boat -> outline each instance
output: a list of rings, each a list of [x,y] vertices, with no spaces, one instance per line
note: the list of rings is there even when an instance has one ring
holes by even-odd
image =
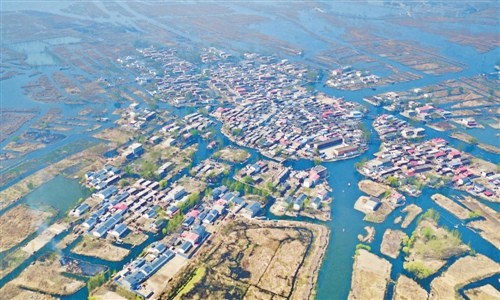
[[[347,185],[350,186],[351,186],[351,183],[349,181]]]
[[[213,141],[207,145],[207,149],[211,150],[212,149],[216,147],[217,145],[217,141]]]

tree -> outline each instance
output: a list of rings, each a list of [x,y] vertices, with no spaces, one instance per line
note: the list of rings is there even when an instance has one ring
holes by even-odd
[[[159,183],[160,189],[165,189],[168,183],[168,181],[164,179],[162,180],[160,180]]]
[[[388,176],[387,179],[388,184],[392,187],[398,187],[399,185],[399,179],[393,176]]]
[[[89,292],[101,286],[106,280],[105,273],[103,272],[100,273],[90,278],[87,284],[87,285]]]
[[[237,136],[241,136],[242,134],[242,129],[240,128],[235,128],[233,129],[232,129],[231,133],[233,134],[231,135]]]
[[[142,177],[150,180],[154,180],[158,179],[158,174],[156,173],[157,167],[153,162],[147,160],[143,160],[141,166],[141,170],[140,174]]]
[[[130,176],[133,175],[133,171],[130,165],[126,165],[123,169],[124,173]]]
[[[313,160],[314,165],[318,165],[321,164],[322,160],[320,158],[316,157],[313,159]]]
[[[243,182],[247,184],[252,184],[254,181],[252,177],[248,175],[247,175],[243,178]]]

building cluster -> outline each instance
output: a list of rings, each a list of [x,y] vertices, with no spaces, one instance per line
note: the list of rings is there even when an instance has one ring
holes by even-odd
[[[367,71],[354,70],[351,66],[345,66],[345,67],[333,70],[330,74],[329,78],[326,82],[326,85],[338,89],[345,89],[352,90],[366,87],[366,86],[371,84],[375,84],[379,81],[379,77]]]
[[[449,146],[446,140],[439,137],[431,140],[419,143],[414,143],[401,139],[383,143],[383,150],[376,154],[376,158],[365,163],[360,171],[365,175],[377,181],[400,187],[405,186],[405,190],[411,192],[416,186],[427,184],[433,186],[437,186],[441,184],[449,184],[456,188],[464,190],[474,195],[486,198],[500,197],[500,174],[488,169],[487,165],[474,162],[474,158],[470,155]]]
[[[382,140],[385,141],[394,140],[402,137],[408,139],[421,138],[425,136],[425,128],[415,128],[411,126],[405,121],[398,118],[392,115],[384,114],[377,117],[373,123],[374,128]]]
[[[120,125],[125,128],[129,128],[133,130],[142,130],[146,128],[150,122],[156,118],[158,113],[145,107],[136,102],[129,105],[124,111],[121,116],[122,120]]]
[[[214,99],[210,95],[206,80],[206,75],[200,73],[198,69],[193,63],[181,58],[176,49],[158,49],[152,47],[138,50],[142,55],[142,59],[137,59],[125,66],[140,74],[137,79],[141,83],[153,83],[154,88],[150,90],[150,94],[159,98],[160,101],[168,102],[174,105],[180,106],[189,105],[205,105],[213,103]],[[201,59],[210,60],[209,51]],[[225,53],[222,57],[228,56]]]
[[[216,110],[212,115],[223,122],[223,133],[240,144],[258,149],[267,156],[291,158],[308,158],[319,157],[325,160],[341,159],[357,155],[365,150],[365,142],[363,133],[358,127],[362,114],[362,106],[339,99],[329,99],[324,95],[316,95],[305,87],[309,81],[316,80],[315,72],[310,70],[306,66],[268,56],[246,53],[242,59],[234,59],[228,54],[215,48],[203,49],[200,60],[204,61],[203,70],[199,70],[190,63],[179,57],[180,53],[173,49],[163,50],[148,48],[139,50],[146,62],[136,60],[125,65],[141,73],[141,77],[148,76],[153,79],[151,94],[178,106],[211,106],[218,103],[215,98],[222,99],[230,104]],[[362,80],[369,80],[370,76],[361,76]],[[345,68],[346,73],[351,72]]]
[[[359,127],[360,120],[363,114],[359,106],[341,99],[330,99],[324,102],[316,96],[305,93],[298,97],[285,100],[279,103],[266,101],[247,102],[232,109],[226,108],[220,108],[212,114],[224,123],[225,133],[242,145],[256,148],[265,154],[272,157],[310,158],[319,157],[325,160],[331,160],[340,159],[357,155],[365,149],[366,143],[364,133]]]
[[[329,193],[323,182],[327,176],[327,171],[325,167],[318,165],[308,170],[302,171],[291,171],[289,176],[285,182],[278,186],[278,190],[280,195],[279,201],[284,201],[287,208],[291,208],[295,211],[299,211],[305,209],[319,210],[322,206],[330,200]]]
[[[214,225],[219,220],[223,219],[229,214],[239,214],[245,217],[252,218],[261,212],[261,205],[257,202],[251,201],[247,201],[236,192],[229,191],[226,186],[219,186],[212,190],[211,196],[205,198],[205,201],[189,210],[183,217],[182,226],[176,231],[162,239],[151,244],[146,250],[145,255],[138,257],[126,266],[114,277],[114,281],[128,289],[147,297],[149,293],[147,289],[143,288],[143,283],[163,266],[169,269],[168,263],[177,255],[185,259],[190,259],[209,237],[215,229]],[[168,213],[174,216],[179,213],[179,210],[174,210]]]

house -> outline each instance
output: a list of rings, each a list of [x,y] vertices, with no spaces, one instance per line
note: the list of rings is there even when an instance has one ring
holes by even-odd
[[[118,238],[120,238],[126,234],[128,232],[128,228],[125,224],[121,223],[117,225],[116,225],[114,229],[110,232],[110,234]]]
[[[94,230],[93,235],[99,238],[104,237],[110,229],[114,227],[117,224],[122,221],[123,218],[121,214],[115,214],[109,218],[98,227]]]
[[[197,233],[193,232],[188,232],[184,238],[184,240],[189,242],[193,245],[198,244],[201,240],[201,238]]]
[[[304,194],[302,194],[298,196],[294,202],[293,207],[293,208],[295,211],[299,211],[303,206],[305,201],[307,198],[308,197]]]
[[[334,149],[334,151],[333,151],[336,156],[344,156],[351,155],[357,153],[359,149],[358,146],[352,145],[349,145],[345,146]]]
[[[375,197],[369,197],[364,205],[364,209],[368,211],[375,211],[380,207],[381,203],[380,199],[379,199]]]
[[[186,241],[176,250],[180,253],[184,254],[186,253],[192,248],[193,244],[191,242],[187,241]]]
[[[155,255],[157,255],[162,254],[165,250],[166,252],[167,248],[166,245],[160,242],[154,242],[149,250],[149,252]]]
[[[209,224],[213,224],[216,220],[218,218],[219,214],[217,210],[211,210],[203,220],[203,223]]]
[[[250,202],[243,210],[243,216],[247,217],[248,218],[252,218],[254,217],[260,212],[261,208],[259,203],[257,202]]]
[[[74,216],[78,217],[82,215],[90,209],[90,206],[88,204],[84,203],[83,203],[77,207],[76,208],[72,210],[70,214]]]
[[[176,215],[179,211],[179,208],[177,206],[174,205],[170,206],[167,210],[166,214],[168,215],[166,216],[172,216]]]
[[[131,273],[127,275],[123,278],[122,283],[127,289],[132,290],[136,290],[146,277],[143,272],[137,271],[133,272],[135,273]]]
[[[144,150],[141,143],[132,143],[128,148],[132,153],[134,155],[138,156],[145,152],[144,151]]]
[[[172,200],[178,200],[182,198],[183,196],[187,194],[187,193],[182,186],[177,186],[171,190],[168,194],[168,198]]]
[[[318,209],[320,209],[321,205],[321,199],[319,197],[315,197],[311,202],[310,205],[310,207],[317,210]]]
[[[86,228],[88,229],[86,230],[92,230],[97,223],[97,219],[93,217],[90,217],[90,218],[85,221],[84,221],[82,225]]]
[[[105,189],[100,191],[100,192],[96,194],[96,196],[104,200],[109,199],[118,192],[118,189],[114,186],[110,186]]]
[[[394,192],[390,197],[390,199],[391,203],[397,206],[403,205],[405,203],[406,197],[401,194],[397,192]]]
[[[317,141],[313,144],[314,148],[318,150],[322,150],[327,148],[339,145],[343,143],[343,139],[340,137],[336,137],[322,141]]]
[[[188,216],[183,222],[182,225],[184,228],[188,228],[194,223],[195,219],[196,218],[192,216]]]
[[[192,232],[197,234],[201,239],[202,240],[206,237],[208,233],[207,233],[206,229],[203,225],[199,225],[195,227],[194,227],[192,231]]]

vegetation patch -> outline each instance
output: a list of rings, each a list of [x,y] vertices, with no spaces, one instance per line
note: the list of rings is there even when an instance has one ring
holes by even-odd
[[[451,231],[443,227],[439,227],[438,223],[440,216],[438,212],[432,209],[430,209],[421,216],[417,227],[410,237],[403,238],[403,252],[407,254],[407,260],[404,264],[404,268],[408,271],[412,273],[420,279],[428,277],[438,271],[441,267],[445,265],[447,260],[453,256],[457,256],[471,249],[462,243],[460,233],[456,230]]]

